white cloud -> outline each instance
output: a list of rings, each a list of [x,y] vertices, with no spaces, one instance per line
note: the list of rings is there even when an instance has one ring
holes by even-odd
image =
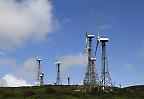
[[[20,68],[16,69],[15,73],[14,73],[16,77],[22,78],[26,80],[32,80],[30,79],[35,80],[36,78],[36,59],[32,58],[27,59],[21,66],[18,67]]]
[[[25,42],[29,41],[29,40],[38,42],[39,41],[44,40],[44,39],[47,35],[49,33],[53,30],[55,20],[52,13],[52,6],[49,0],[21,0],[21,2],[16,2],[16,0],[0,0],[0,49],[8,50],[13,49],[19,47],[21,47]]]
[[[126,64],[125,67],[126,70],[131,71],[135,68],[134,67],[132,64]]]
[[[10,87],[15,87],[28,86],[32,86],[25,81],[26,80],[16,78],[15,76],[10,74],[6,74],[2,79],[4,83],[5,81],[5,86]]]
[[[12,66],[10,67],[15,67],[16,65],[16,61],[14,59],[8,58],[0,58],[0,66],[7,67]]]
[[[6,81],[2,79],[1,81],[0,79],[0,87],[7,87],[7,85]]]
[[[15,59],[7,58],[0,58],[0,66],[2,66],[6,68],[11,68],[12,69],[11,74],[15,76],[16,77],[23,79],[27,81],[33,81],[33,83],[36,79],[36,59],[32,58],[30,58],[24,61],[23,63],[19,64],[17,63]],[[0,83],[2,83],[1,81]]]
[[[64,56],[60,58],[61,64],[62,62],[62,67],[65,68],[72,66],[81,66],[82,67],[87,65],[87,56],[88,55],[84,54],[79,53],[81,54],[72,55]]]

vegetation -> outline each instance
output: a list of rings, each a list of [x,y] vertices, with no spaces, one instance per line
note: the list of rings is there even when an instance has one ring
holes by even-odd
[[[48,86],[38,87],[29,87],[11,88],[0,88],[0,99],[144,99],[144,86],[136,86],[124,88],[118,89],[120,88],[116,88],[114,89],[116,90],[107,92],[99,91],[96,89],[92,89],[92,91],[88,92],[85,91],[82,86],[58,86],[46,85]]]

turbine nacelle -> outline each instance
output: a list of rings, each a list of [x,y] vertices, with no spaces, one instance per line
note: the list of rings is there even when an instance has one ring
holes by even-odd
[[[98,41],[101,42],[108,42],[109,40],[109,38],[99,38]]]
[[[59,65],[61,65],[61,63],[62,62],[58,61],[54,64]]]
[[[43,59],[37,59],[37,61],[41,61]]]
[[[88,46],[89,39],[90,40],[95,37],[94,36],[93,34],[88,34],[86,31],[86,51],[90,49]]]
[[[94,35],[92,34],[87,34],[87,38],[94,38]]]
[[[96,58],[92,57],[94,58],[89,59],[92,61],[96,61]]]
[[[44,75],[43,71],[40,76],[41,77],[45,76]]]
[[[43,60],[38,57],[37,58],[37,62],[38,60],[39,62]]]

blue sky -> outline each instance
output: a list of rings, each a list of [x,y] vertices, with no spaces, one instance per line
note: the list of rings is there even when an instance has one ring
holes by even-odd
[[[52,0],[48,2],[43,0],[48,3],[42,3],[34,6],[40,6],[44,4],[43,9],[41,6],[39,13],[43,13],[46,17],[42,16],[43,20],[51,24],[45,24],[41,18],[37,19],[43,22],[42,25],[38,25],[33,29],[37,30],[29,31],[24,31],[25,29],[19,30],[22,28],[17,26],[18,31],[22,33],[29,32],[27,33],[34,32],[30,35],[21,37],[22,36],[16,37],[16,42],[19,42],[19,38],[23,40],[20,44],[13,42],[15,38],[10,42],[4,40],[0,42],[9,46],[1,46],[3,44],[0,44],[0,57],[1,60],[5,59],[5,63],[0,62],[1,66],[0,73],[1,71],[0,77],[3,78],[7,74],[11,74],[20,79],[26,80],[30,83],[33,83],[34,75],[31,81],[22,76],[18,76],[16,72],[20,70],[16,68],[23,68],[25,61],[38,56],[42,59],[42,70],[45,74],[45,84],[49,84],[56,81],[56,68],[54,63],[58,57],[64,57],[64,59],[71,57],[71,59],[78,57],[82,54],[84,54],[85,46],[85,27],[87,23],[88,28],[88,32],[90,32],[97,36],[97,21],[98,15],[100,18],[101,32],[103,36],[109,37],[110,41],[107,45],[107,52],[109,64],[110,73],[113,83],[114,81],[118,87],[120,83],[123,86],[135,85],[144,83],[144,66],[144,41],[143,36],[144,28],[143,30],[144,23],[143,16],[144,18],[143,8],[144,1],[140,0],[108,0],[110,1],[102,0]],[[62,74],[62,80],[65,85],[66,83],[66,75],[68,74],[71,78],[71,84],[82,84],[83,79],[85,75],[86,70],[86,66],[79,66],[83,63],[75,63],[73,59],[66,68],[63,65]],[[99,45],[97,61],[96,65],[99,77],[100,75],[100,71],[101,65],[100,66],[101,50]],[[0,34],[4,38],[2,29],[0,27]],[[39,34],[43,32],[47,32],[42,37]],[[4,32],[7,36],[11,35],[5,30]],[[2,21],[0,21],[0,26],[4,27],[5,25],[2,24]],[[94,48],[96,41],[96,37],[93,44]],[[14,32],[12,36],[19,35]],[[12,28],[9,24],[7,29]],[[32,74],[25,71],[27,75]],[[0,10],[0,14],[2,14],[3,10]],[[45,11],[49,13],[45,15]],[[48,17],[52,15],[52,19]],[[37,25],[39,22],[35,21]],[[50,21],[46,19],[50,19]]]

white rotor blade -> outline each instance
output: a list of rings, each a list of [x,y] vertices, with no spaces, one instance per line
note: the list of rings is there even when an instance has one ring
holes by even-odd
[[[96,56],[96,55],[98,47],[99,41],[97,40],[96,48],[95,53],[95,58]]]

